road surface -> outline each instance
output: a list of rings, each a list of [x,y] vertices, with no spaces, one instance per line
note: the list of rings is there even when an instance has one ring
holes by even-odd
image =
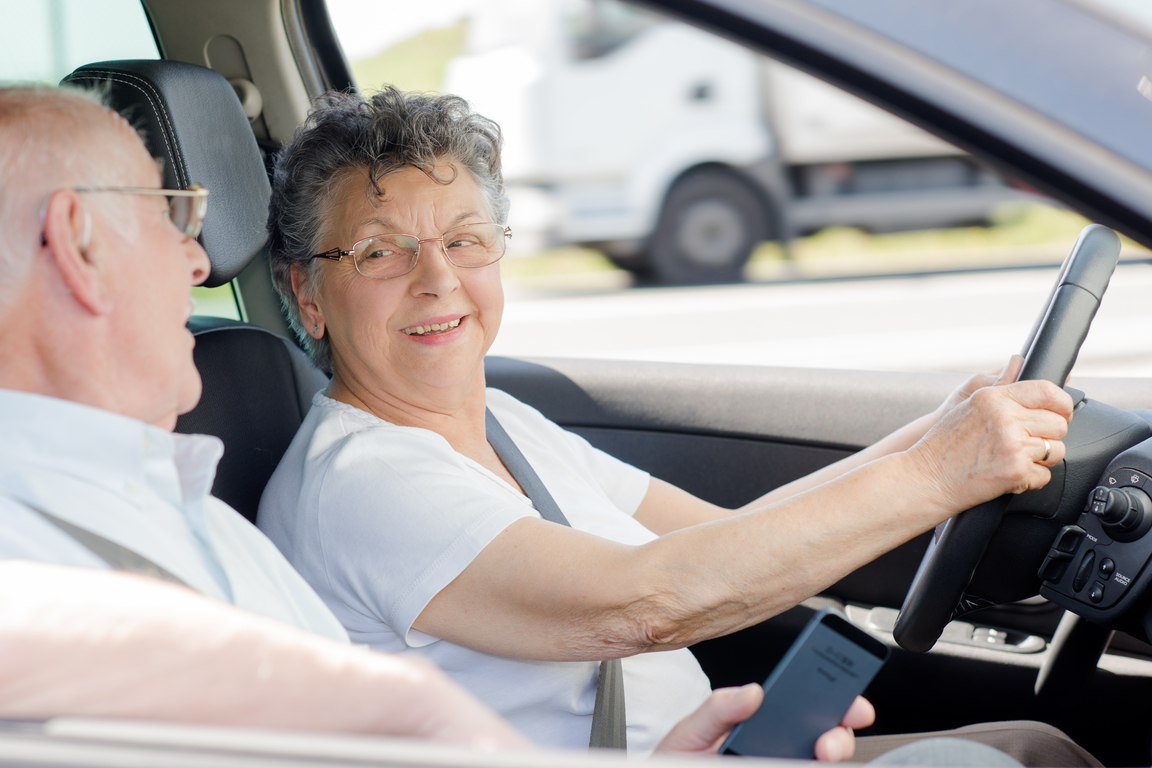
[[[920,371],[971,371],[995,369],[1019,349],[1055,280],[1056,267],[906,277],[668,289],[606,289],[580,292],[577,278],[561,293],[510,281],[503,325],[491,354],[518,356],[565,356],[656,361]],[[1152,265],[1123,263],[1117,270],[1074,371],[1087,376],[1152,376]]]

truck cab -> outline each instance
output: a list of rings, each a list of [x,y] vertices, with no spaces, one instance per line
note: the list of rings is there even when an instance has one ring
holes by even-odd
[[[959,150],[896,117],[819,80],[701,30],[613,0],[549,0],[517,5],[490,0],[476,6],[468,34],[468,55],[453,60],[446,73],[444,90],[462,95],[503,127],[507,136],[506,178],[521,225],[518,237],[535,247],[573,243],[599,248],[620,265],[656,283],[681,284],[735,281],[755,248],[763,241],[781,241],[837,223],[880,232],[982,222],[997,204],[1023,196]]]

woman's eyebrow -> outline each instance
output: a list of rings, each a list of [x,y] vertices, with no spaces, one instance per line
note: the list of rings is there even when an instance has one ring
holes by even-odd
[[[467,219],[474,217],[480,217],[480,213],[476,211],[470,211],[461,214],[451,221],[450,224],[449,229],[457,225],[462,223]]]
[[[359,222],[354,226],[351,234],[354,236],[359,232],[370,225],[378,225],[381,229],[380,234],[406,234],[397,232],[394,227],[390,222],[383,218],[373,217]],[[471,218],[481,218],[480,211],[467,211],[457,216],[449,222],[447,229],[451,229]]]
[[[353,237],[357,232],[361,231],[366,227],[370,225],[378,225],[381,229],[380,234],[391,233],[392,229],[391,223],[384,219],[380,218],[371,218],[360,221],[351,228]]]

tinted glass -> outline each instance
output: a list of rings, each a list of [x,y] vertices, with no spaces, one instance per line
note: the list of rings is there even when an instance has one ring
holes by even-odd
[[[122,59],[160,59],[159,51],[144,9],[139,0],[0,0],[0,82],[37,83],[54,86],[66,75],[79,66],[93,62]],[[241,318],[231,284],[212,289],[200,287],[192,289],[197,303],[196,314]]]
[[[822,81],[697,28],[616,0],[448,0],[433,4],[355,0],[328,0],[332,18],[360,86],[367,94],[390,82],[402,89],[458,93],[504,132],[503,170],[515,235],[501,264],[508,301],[493,353],[861,369],[970,371],[996,368],[1020,347],[1050,288],[1055,270],[1087,220],[1055,205],[944,141]],[[988,20],[1014,16],[1004,8],[985,18],[955,20],[950,4],[882,1],[858,5],[879,10],[870,23],[902,25],[917,51],[934,48],[925,30],[946,38],[952,26],[974,36],[971,47],[997,60],[975,68],[991,80],[1004,67],[1021,83],[1013,88],[1039,105],[1057,101],[1066,87],[1070,104],[1123,103],[1122,125],[1101,126],[1127,141],[1141,133],[1142,110],[1150,107],[1129,77],[1116,93],[1092,94],[1091,84],[1140,35],[1125,31],[1119,47],[1078,75],[1026,59],[1059,48],[1073,19],[1089,16],[1103,36],[1109,21],[1075,5],[1028,19],[1025,30],[1004,31]],[[1146,298],[1152,270],[1136,264],[1123,266],[1079,361],[1078,374],[1137,374],[1152,370],[1152,354],[1116,352],[1130,329],[1152,323]],[[743,268],[716,281],[746,284],[665,289],[652,264],[661,242],[673,242],[697,264],[716,264],[747,248],[752,257]],[[962,61],[960,42],[941,43],[939,56]],[[847,15],[856,5],[823,0],[823,6]],[[1128,244],[1124,259],[1146,259],[1146,251]],[[747,10],[762,0],[719,0]],[[1091,59],[1084,47],[1073,59]],[[1085,131],[1095,123],[1081,114]]]
[[[118,59],[159,59],[159,52],[140,0],[0,0],[0,60],[0,81],[29,81],[54,85],[78,66],[99,61]]]
[[[918,0],[810,0],[819,5],[977,81],[1152,170],[1152,143],[1147,138],[1152,119],[1152,43],[1145,25],[1132,16],[1127,24],[1119,13],[1134,14],[1139,5],[1116,1],[1099,3],[1099,9],[1118,13],[1100,13],[1091,5],[1051,0],[967,0],[945,3],[925,3]]]

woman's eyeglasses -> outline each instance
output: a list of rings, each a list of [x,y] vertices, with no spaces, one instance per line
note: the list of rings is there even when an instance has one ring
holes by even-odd
[[[413,270],[418,262],[421,244],[429,242],[438,242],[450,263],[460,268],[478,268],[494,263],[504,256],[507,241],[512,235],[510,227],[487,223],[461,225],[444,233],[441,237],[422,239],[406,234],[385,234],[372,236],[356,242],[350,250],[333,249],[309,258],[324,258],[339,261],[346,256],[351,256],[357,271],[366,277],[374,279],[387,279],[404,275]]]
[[[136,195],[161,195],[166,197],[168,202],[168,217],[178,230],[192,239],[200,234],[206,213],[208,190],[197,184],[192,184],[185,190],[118,187],[103,188],[91,187],[73,188],[73,191],[81,193],[112,193]]]

